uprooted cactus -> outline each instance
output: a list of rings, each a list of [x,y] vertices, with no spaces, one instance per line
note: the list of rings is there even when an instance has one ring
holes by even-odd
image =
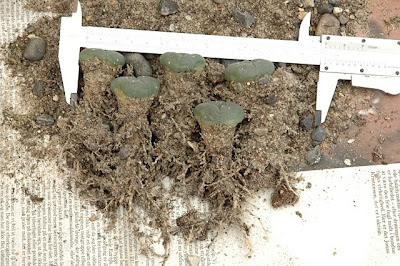
[[[156,79],[151,77],[145,76],[137,77],[139,78],[131,76],[127,77],[121,77],[114,79],[111,83],[111,88],[116,96],[118,103],[119,112],[127,116],[142,116],[147,113],[154,98],[160,89],[160,82]]]
[[[160,61],[163,66],[162,70],[163,72],[161,83],[168,89],[161,91],[157,101],[157,108],[151,110],[151,125],[153,136],[156,141],[153,143],[155,147],[159,152],[159,156],[162,160],[163,164],[159,171],[168,176],[185,176],[188,170],[186,167],[188,160],[196,159],[193,153],[199,152],[193,138],[193,134],[196,130],[196,122],[193,115],[193,109],[198,103],[206,100],[208,95],[208,88],[203,84],[206,78],[205,65],[205,59],[198,55],[170,53],[165,53],[160,57]]]
[[[265,75],[269,75],[273,73],[275,69],[274,64],[269,61],[261,59],[257,59],[250,61],[243,61],[231,64],[226,67],[225,74],[225,78],[227,81],[231,81],[244,82],[254,80]]]
[[[122,54],[114,51],[109,51],[98,49],[85,49],[81,51],[79,58],[80,64],[83,72],[85,85],[83,89],[84,97],[90,105],[100,105],[104,100],[104,98],[109,90],[109,85],[121,69],[125,63],[125,59]]]
[[[154,78],[146,76],[137,77],[130,76],[128,77],[121,77],[114,79],[111,83],[111,89],[116,96],[118,104],[119,115],[121,127],[118,130],[118,136],[122,137],[125,141],[125,145],[120,149],[120,158],[127,158],[131,154],[135,154],[138,147],[150,144],[151,133],[148,124],[147,115],[154,98],[160,90],[160,84],[158,80]]]
[[[200,103],[194,110],[194,115],[200,126],[202,136],[208,151],[215,153],[227,155],[232,152],[232,142],[237,124],[241,123],[244,118],[244,112],[242,107],[233,102],[215,101],[209,101],[211,102]]]

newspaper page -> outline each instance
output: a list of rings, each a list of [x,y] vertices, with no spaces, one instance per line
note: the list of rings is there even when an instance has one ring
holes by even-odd
[[[273,210],[268,202],[271,193],[267,191],[261,192],[249,200],[245,217],[246,223],[251,226],[249,239],[245,238],[242,232],[236,228],[230,228],[219,234],[213,243],[209,241],[187,243],[178,236],[173,238],[169,257],[165,265],[397,265],[400,261],[400,164],[383,166],[373,166],[315,171],[299,173],[301,180],[299,187],[302,191],[300,202],[296,206]],[[141,255],[139,240],[135,238],[128,223],[122,213],[114,229],[107,230],[107,222],[95,208],[79,198],[64,186],[62,181],[55,170],[39,182],[28,178],[21,180],[2,175],[0,190],[0,265],[159,265],[163,260],[157,256],[149,257]],[[178,217],[184,214],[185,209],[178,207],[173,215]]]
[[[186,243],[179,235],[173,237],[166,265],[186,265],[190,266],[213,265],[400,265],[400,163],[391,165],[372,166],[313,171],[298,174],[299,182],[298,187],[301,192],[300,202],[294,206],[274,210],[270,206],[271,191],[262,191],[248,200],[244,219],[250,227],[249,236],[245,237],[239,228],[224,228],[213,241]],[[108,228],[107,220],[92,206],[77,196],[64,182],[66,175],[58,170],[54,162],[31,157],[18,140],[18,133],[4,126],[3,117],[0,113],[0,265],[160,265],[164,260],[158,256],[147,257],[141,253],[140,239],[135,238],[122,210],[117,223],[113,229]],[[6,0],[0,2],[0,44],[12,41],[24,26],[39,15],[23,10],[20,1]],[[4,108],[3,103],[10,102],[17,111],[24,112],[22,100],[18,98],[18,88],[13,87],[13,77],[8,76],[3,63],[0,59],[0,111]],[[173,219],[181,216],[187,211],[176,198],[176,207],[173,212]],[[165,252],[161,244],[152,247],[155,252]],[[208,208],[204,202],[197,202],[196,209]],[[44,138],[42,142],[47,143],[48,139]]]

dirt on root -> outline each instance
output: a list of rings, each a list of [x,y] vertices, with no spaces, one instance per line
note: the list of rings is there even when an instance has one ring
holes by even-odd
[[[135,222],[139,216],[137,208],[144,210],[151,221],[149,226],[161,230],[166,247],[172,233],[181,232],[187,240],[205,239],[210,231],[217,230],[221,224],[237,225],[248,233],[248,228],[241,219],[243,204],[250,195],[263,188],[275,188],[272,198],[272,207],[278,207],[295,203],[299,197],[294,187],[295,179],[289,174],[305,166],[305,153],[313,148],[310,133],[299,126],[300,119],[314,115],[318,69],[312,66],[279,65],[273,74],[248,83],[228,82],[224,80],[224,65],[222,60],[207,59],[205,71],[197,73],[173,73],[162,67],[158,55],[150,59],[154,77],[161,82],[161,91],[151,102],[141,103],[128,112],[119,109],[117,99],[110,89],[112,75],[106,78],[101,74],[109,71],[106,66],[96,62],[83,69],[80,78],[78,104],[74,109],[65,103],[58,61],[58,50],[60,15],[71,14],[71,1],[45,1],[27,0],[27,7],[37,11],[53,11],[57,16],[42,18],[28,26],[24,34],[7,47],[6,63],[14,75],[20,77],[22,96],[30,106],[31,113],[22,116],[9,109],[4,115],[7,123],[21,133],[23,143],[30,147],[33,155],[44,158],[62,154],[59,165],[66,165],[74,173],[72,180],[80,194],[112,218],[119,207],[123,206],[131,219],[135,234],[142,234]],[[300,1],[263,0],[229,1],[219,5],[212,1],[177,1],[180,7],[179,12],[168,16],[161,16],[158,9],[159,1],[100,1],[82,0],[83,25],[265,38],[295,39],[300,25],[299,8],[303,8]],[[235,128],[231,150],[217,154],[207,149],[199,126],[193,115],[193,109],[197,104],[212,100],[233,101],[245,109],[245,120]],[[326,125],[328,136],[322,146],[328,149],[337,139],[340,133],[354,123],[362,123],[355,111],[355,106],[349,106],[347,101],[354,93],[348,83],[339,83],[339,89],[342,93],[334,97]],[[366,0],[348,1],[342,0],[342,6],[348,16],[358,12],[359,16],[341,27],[341,32],[350,36],[367,28]],[[209,212],[201,213],[188,206],[189,212],[171,223],[169,213],[173,196],[186,198],[195,196],[210,202]],[[31,62],[23,59],[23,51],[30,38],[36,36],[43,38],[47,44],[46,56],[41,61]],[[246,11],[256,18],[255,26],[246,28],[234,21],[233,14],[237,10]],[[49,134],[52,143],[58,143],[62,150],[41,147],[36,141]],[[56,121],[55,125],[41,126],[35,121],[40,114],[50,114]],[[320,17],[315,8],[304,8],[313,13],[311,32],[313,32]],[[132,72],[126,66],[114,76]],[[173,188],[162,184],[167,175]],[[93,89],[101,89],[101,97],[97,94],[87,93]],[[42,90],[34,90],[35,84],[41,86]]]

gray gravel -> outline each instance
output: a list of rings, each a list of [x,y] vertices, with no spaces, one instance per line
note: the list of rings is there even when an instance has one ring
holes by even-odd
[[[316,28],[315,35],[319,36],[324,35],[337,35],[339,34],[340,24],[339,20],[333,15],[331,14],[323,14]]]
[[[269,83],[270,79],[267,77],[263,77],[259,79],[258,82],[259,85],[265,85]]]
[[[336,7],[341,5],[341,0],[328,0],[328,3]]]
[[[278,98],[276,94],[272,94],[268,95],[268,96],[266,100],[266,103],[270,105],[274,105],[278,100]]]
[[[47,114],[43,114],[41,115],[36,118],[36,122],[40,125],[42,126],[46,126],[53,125],[55,122],[55,120],[51,115]]]
[[[321,14],[332,13],[332,12],[334,8],[331,4],[324,3],[319,5],[317,11]]]
[[[326,130],[320,125],[319,124],[312,132],[312,140],[313,140],[320,143],[326,138]]]
[[[316,6],[315,5],[315,4],[314,0],[303,0],[303,2],[302,0],[304,7],[308,8]]]
[[[130,155],[131,151],[129,147],[127,146],[122,146],[119,151],[118,153],[118,157],[119,156],[121,160],[123,160],[127,159]]]
[[[46,51],[46,43],[42,38],[36,37],[37,38],[32,38],[28,43],[27,47],[25,49],[24,54],[24,58],[31,61],[37,61],[41,60],[44,56]]]
[[[41,85],[40,81],[36,81],[34,86],[33,89],[34,94],[38,95],[42,93],[41,92],[44,90],[43,87]]]
[[[234,20],[243,26],[249,28],[247,27],[251,27],[255,22],[255,18],[247,12],[242,12],[238,10],[234,12]]]
[[[300,121],[300,125],[303,129],[307,130],[307,131],[311,129],[313,125],[313,118],[311,117],[306,117]]]
[[[319,145],[316,145],[313,150],[309,151],[306,155],[306,159],[309,164],[312,165],[319,163],[322,157],[322,153],[321,149]]]
[[[349,20],[350,19],[345,16],[346,15],[341,14],[338,18],[340,23],[343,25],[347,24]]]
[[[178,4],[173,1],[169,0],[162,0],[160,1],[159,10],[161,15],[166,16],[176,13],[179,11],[179,7]]]
[[[126,64],[129,64],[133,66],[134,74],[136,77],[143,76],[152,76],[152,70],[150,64],[146,59],[144,56],[139,53],[124,53]]]

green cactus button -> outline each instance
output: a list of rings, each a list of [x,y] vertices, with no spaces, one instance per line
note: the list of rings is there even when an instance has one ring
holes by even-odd
[[[97,58],[100,60],[105,62],[109,65],[114,66],[123,66],[125,63],[125,59],[123,55],[117,52],[99,49],[91,49],[88,48],[84,49],[80,52],[79,59],[82,63],[84,61],[94,60],[92,59]]]
[[[225,79],[228,81],[236,81],[240,82],[251,81],[256,79],[267,74],[271,74],[275,71],[275,67],[273,63],[269,61],[261,59],[258,59],[250,61],[244,61],[231,64],[226,67],[225,74]]]
[[[127,77],[121,77],[114,79],[111,83],[111,88],[113,92],[120,91],[126,98],[136,98],[141,99],[154,97],[160,89],[160,83],[157,79],[150,77],[146,76],[142,76],[137,78],[132,76]]]
[[[170,70],[176,73],[189,72],[193,72],[202,71],[205,67],[206,63],[204,58],[197,54],[176,53],[168,52],[161,55],[160,60],[161,64]]]
[[[232,102],[216,101],[210,101],[197,105],[195,109],[194,108],[194,113],[195,117],[200,124],[205,124],[212,125],[219,124],[236,126],[238,124],[244,119],[244,112],[242,107],[237,104]]]

